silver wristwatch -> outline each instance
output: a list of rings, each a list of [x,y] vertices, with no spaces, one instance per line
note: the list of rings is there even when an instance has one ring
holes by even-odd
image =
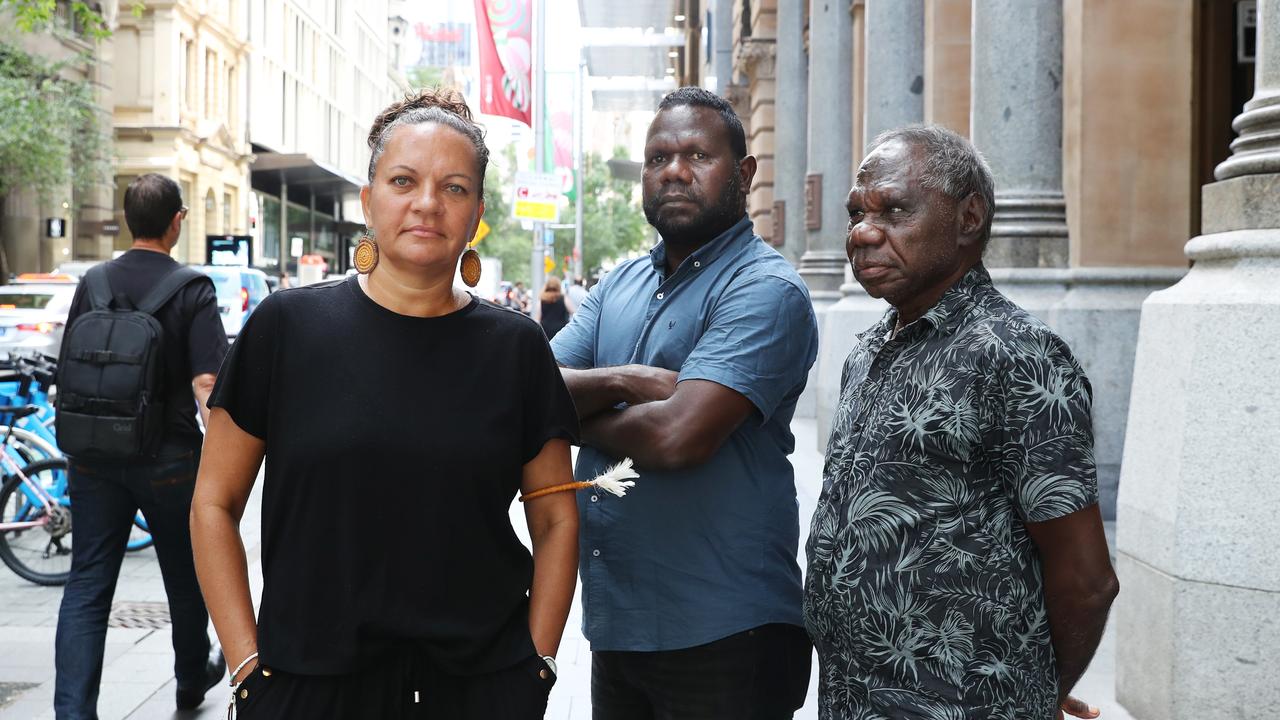
[[[558,677],[558,671],[557,667],[556,662],[553,656],[548,655],[546,656],[542,656],[542,658],[549,668],[554,676]]]

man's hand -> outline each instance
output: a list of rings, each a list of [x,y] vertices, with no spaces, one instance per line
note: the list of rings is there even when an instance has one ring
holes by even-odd
[[[561,368],[562,376],[575,404],[580,419],[585,420],[623,403],[633,406],[667,400],[674,394],[678,373],[666,369],[635,364],[611,367],[587,369]]]
[[[623,375],[624,396],[623,401],[630,405],[634,405],[667,400],[675,393],[678,376],[677,372],[666,369],[636,364],[614,368]]]
[[[1088,704],[1068,694],[1065,699],[1060,703],[1060,710],[1058,714],[1059,720],[1065,720],[1065,716],[1068,715],[1079,718],[1097,718],[1101,715],[1099,709]]]
[[[581,442],[614,457],[631,457],[640,470],[676,470],[699,466],[708,461],[739,426],[755,412],[753,402],[737,391],[709,380],[691,379],[680,383],[678,389],[670,398],[632,405],[624,410],[607,410],[582,423]]]

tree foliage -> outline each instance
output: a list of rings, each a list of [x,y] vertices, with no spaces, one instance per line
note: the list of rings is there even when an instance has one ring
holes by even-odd
[[[490,233],[476,248],[483,256],[497,258],[502,261],[503,279],[528,283],[532,238],[531,232],[522,229],[520,223],[511,217],[510,195],[516,163],[514,146],[509,146],[503,151],[501,160],[490,162],[486,174],[484,198],[486,207],[483,220],[490,226]]]
[[[0,41],[0,199],[14,188],[27,187],[44,197],[69,183],[78,191],[110,178],[110,130],[100,115],[91,81],[69,78],[64,70],[73,65],[94,63],[92,52],[86,50],[61,61],[51,61],[32,54],[11,43]],[[77,35],[91,43],[111,35],[105,19],[87,1],[75,0],[66,5],[69,16],[59,16],[57,0],[0,0],[0,11],[10,10],[14,28],[23,33],[47,32],[55,36]],[[143,2],[128,3],[135,17],[144,12]]]
[[[57,10],[57,0],[0,0],[0,9],[9,8],[13,9],[15,26],[22,32],[31,33],[56,28]],[[68,6],[73,26],[88,39],[96,40],[108,37],[111,33],[104,18],[85,0],[72,0]],[[145,8],[143,2],[135,1],[130,4],[131,12],[136,16],[141,16]]]
[[[635,184],[612,178],[606,162],[595,152],[584,158],[584,273],[588,276],[596,275],[603,265],[646,247],[652,235],[637,202],[633,200]],[[515,148],[511,145],[504,153],[504,171],[491,162],[486,179],[485,199],[486,203],[485,220],[491,227],[491,233],[477,248],[482,255],[502,259],[504,279],[529,284],[532,243],[532,233],[511,217],[510,197],[515,163]],[[554,231],[556,267],[552,274],[568,276],[565,257],[573,257],[574,229]],[[574,209],[572,205],[562,211],[562,222],[572,222]],[[625,151],[621,147],[615,151],[615,157],[625,157]]]
[[[597,153],[591,153],[584,160],[584,203],[583,262],[584,274],[588,277],[598,274],[603,266],[646,248],[651,243],[652,233],[635,196],[635,183],[613,178],[606,161]],[[567,275],[569,270],[563,267],[566,258],[572,258],[574,243],[574,229],[555,230],[555,257],[557,264],[556,274]],[[626,158],[625,148],[615,148],[613,158]]]
[[[91,84],[87,81],[71,79],[61,75],[66,63],[49,62],[0,41],[0,197],[19,187],[31,188],[43,196],[69,183],[80,191],[109,176],[109,136],[102,126]]]

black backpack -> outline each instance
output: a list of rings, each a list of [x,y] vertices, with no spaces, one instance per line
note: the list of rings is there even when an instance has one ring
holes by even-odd
[[[82,279],[92,309],[76,318],[67,329],[57,373],[57,395],[56,432],[59,448],[70,456],[87,459],[124,460],[154,457],[160,449],[165,426],[165,398],[162,348],[165,340],[161,323],[153,316],[185,286],[200,279],[212,283],[210,277],[182,265],[165,276],[134,309],[124,297],[115,297],[108,281],[106,263],[91,268]]]

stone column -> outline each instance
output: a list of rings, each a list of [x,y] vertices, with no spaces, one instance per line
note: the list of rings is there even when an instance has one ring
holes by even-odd
[[[863,127],[864,149],[882,131],[904,125],[922,122],[924,109],[924,38],[925,0],[866,0],[853,6],[854,13],[862,11],[864,60],[858,80],[865,78]],[[844,362],[855,341],[856,335],[876,322],[888,307],[885,302],[870,297],[847,273],[848,262],[843,252],[847,215],[844,202],[861,157],[848,158],[848,166],[839,195],[840,227],[833,232],[840,242],[839,287],[841,298],[820,317],[822,337],[816,369],[816,412],[818,449],[825,449],[832,415],[840,393],[839,385]],[[814,90],[816,83],[811,85],[811,98],[822,98],[820,108],[835,107]],[[823,143],[816,150],[822,151],[824,140],[811,132],[810,155],[815,154],[814,142]],[[823,72],[816,64],[811,65],[811,75],[816,76]],[[816,19],[811,19],[811,38],[814,31]]]
[[[925,13],[924,0],[866,0],[866,104],[864,133],[867,147],[880,132],[901,126],[921,122],[924,116],[924,33]]]
[[[1231,157],[1217,168],[1218,181],[1203,188],[1202,233],[1184,248],[1194,265],[1180,284],[1150,296],[1143,306],[1119,498],[1118,565],[1122,589],[1114,615],[1117,623],[1117,698],[1139,720],[1271,718],[1280,702],[1280,564],[1275,561],[1280,532],[1275,516],[1280,506],[1280,237],[1280,32],[1280,0],[1258,0],[1256,93],[1234,124],[1239,134]]]
[[[996,211],[986,263],[994,267],[1066,267],[1068,256],[1068,237],[1062,175],[1063,0],[973,0],[971,133],[974,144],[982,151],[992,169],[996,183]]]
[[[803,7],[800,2],[785,1],[778,3],[775,49],[775,68],[776,84],[774,154],[773,242],[783,254],[794,262],[799,262],[806,245],[804,198],[807,155],[808,77],[808,58],[804,44]]]
[[[805,180],[804,211],[796,214],[806,229],[806,250],[801,259],[800,273],[807,283],[816,307],[823,309],[840,298],[839,290],[847,260],[843,249],[847,212],[844,205],[852,175],[851,123],[852,93],[852,18],[846,3],[826,0],[812,0],[810,7],[810,70],[808,78],[808,97],[821,99],[822,111],[808,114],[807,174]]]

